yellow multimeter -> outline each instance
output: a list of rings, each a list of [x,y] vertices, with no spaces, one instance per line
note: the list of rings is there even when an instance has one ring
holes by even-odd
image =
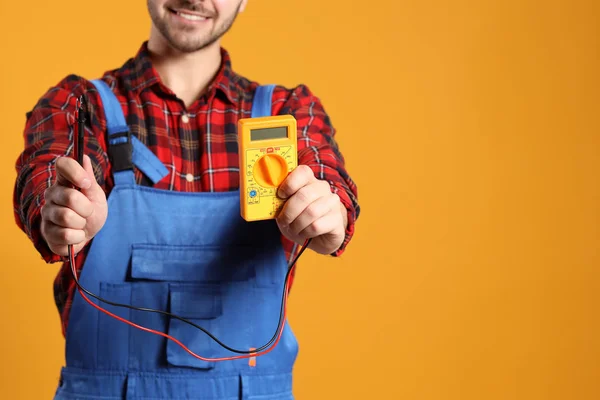
[[[255,221],[275,218],[286,201],[277,197],[277,189],[287,176],[297,165],[297,124],[295,118],[291,115],[276,115],[270,116],[239,119],[238,124],[238,133],[240,177],[240,208],[241,216],[247,221]]]

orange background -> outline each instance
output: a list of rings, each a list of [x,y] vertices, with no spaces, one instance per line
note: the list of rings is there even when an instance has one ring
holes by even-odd
[[[338,131],[338,139],[350,172],[357,182],[363,211],[355,238],[344,257],[333,259],[305,254],[290,301],[291,321],[302,348],[296,368],[295,393],[298,399],[600,399],[600,186],[599,182],[600,119],[600,50],[599,5],[597,1],[520,0],[488,1],[307,1],[252,0],[225,41],[236,70],[253,79],[290,85],[305,83],[322,99]],[[58,265],[45,265],[13,222],[11,198],[15,175],[14,163],[21,149],[25,114],[41,94],[71,71],[92,78],[132,57],[150,30],[145,1],[66,1],[0,2],[2,48],[0,109],[2,125],[1,189],[3,316],[0,350],[0,398],[45,399],[52,397],[63,360],[63,341],[52,295],[52,284]]]

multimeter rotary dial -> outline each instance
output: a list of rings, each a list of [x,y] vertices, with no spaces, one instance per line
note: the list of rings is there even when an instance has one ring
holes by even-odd
[[[286,177],[288,173],[288,167],[286,161],[278,154],[271,153],[264,155],[256,161],[253,170],[253,174],[254,178],[259,185],[265,187],[278,187]]]

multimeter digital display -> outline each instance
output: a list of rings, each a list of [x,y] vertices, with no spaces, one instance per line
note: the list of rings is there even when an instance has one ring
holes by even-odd
[[[277,189],[287,176],[297,165],[297,124],[295,118],[289,114],[263,117],[239,119],[238,124],[239,163],[240,169],[240,211],[243,218],[248,221],[271,219],[275,218],[283,205],[285,201],[277,197]]]
[[[275,128],[252,129],[251,132],[251,140],[254,141],[283,138],[287,138],[288,134],[287,131],[287,127],[273,127]]]

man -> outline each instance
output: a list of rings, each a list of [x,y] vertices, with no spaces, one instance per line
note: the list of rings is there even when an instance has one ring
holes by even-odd
[[[55,399],[187,398],[228,399],[239,398],[292,399],[292,370],[297,354],[297,342],[287,323],[276,347],[260,357],[219,361],[214,359],[249,354],[258,346],[267,345],[278,327],[286,268],[307,239],[311,239],[309,248],[320,254],[341,255],[351,238],[359,211],[356,186],[349,176],[334,138],[334,129],[320,102],[304,84],[291,89],[277,86],[265,92],[258,84],[235,73],[220,41],[248,0],[147,0],[152,23],[151,34],[134,58],[94,82],[71,74],[46,93],[28,115],[25,131],[25,147],[16,164],[18,174],[14,191],[15,219],[47,263],[65,261],[55,281],[55,296],[66,341],[66,362]],[[271,114],[292,114],[298,122],[298,165],[280,186],[277,194],[287,200],[276,219],[249,223],[240,218],[239,173],[236,125],[238,119],[253,116],[258,95],[271,101]],[[67,257],[69,244],[73,246],[80,285],[94,294],[115,303],[167,311],[179,317],[98,302],[88,295],[89,300],[131,323],[160,332],[162,336],[129,325],[93,308],[77,289]],[[83,167],[72,158],[73,127],[77,99],[84,93],[88,101]],[[221,344],[183,320],[207,329]]]

